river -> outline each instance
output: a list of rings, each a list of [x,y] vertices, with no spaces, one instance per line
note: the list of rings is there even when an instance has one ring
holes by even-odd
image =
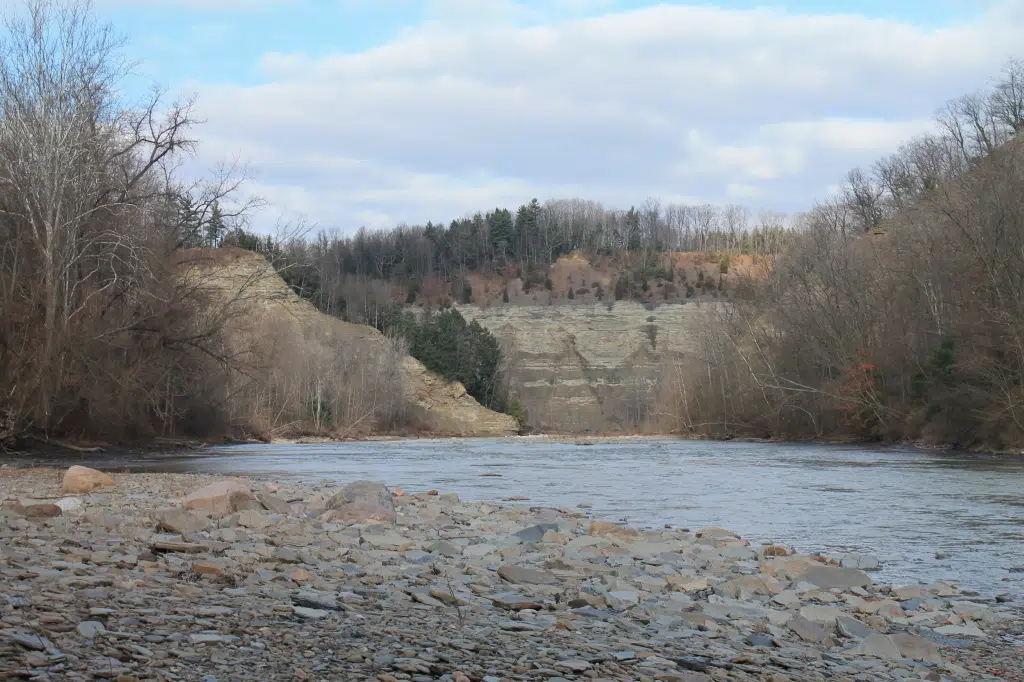
[[[1024,602],[1024,459],[960,453],[934,453],[910,448],[696,441],[665,439],[624,439],[585,445],[535,438],[378,441],[305,445],[254,445],[218,447],[184,455],[146,455],[130,461],[87,455],[50,461],[64,466],[71,460],[100,468],[155,472],[168,471],[263,476],[278,479],[353,481],[364,477],[415,492],[434,488],[470,499],[499,501],[512,495],[531,498],[525,504],[573,508],[586,503],[594,517],[656,528],[667,523],[692,529],[715,525],[734,530],[750,540],[784,542],[803,552],[828,551],[870,553],[884,559],[875,579],[898,584],[948,579],[985,596],[1005,594]]]

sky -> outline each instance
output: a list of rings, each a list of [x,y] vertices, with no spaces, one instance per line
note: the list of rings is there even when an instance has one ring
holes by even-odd
[[[869,164],[930,127],[935,112],[947,99],[989,86],[1009,57],[1024,56],[1024,0],[708,0],[702,3],[613,0],[95,0],[98,12],[129,38],[127,52],[139,63],[128,90],[156,81],[173,96],[197,96],[201,146],[185,172],[198,173],[227,158],[247,160],[253,179],[246,188],[270,202],[252,224],[262,229],[303,218],[313,226],[343,231],[439,221],[537,199],[581,197],[622,209],[656,196],[664,202],[735,203],[760,210],[802,211],[834,190],[850,168]]]

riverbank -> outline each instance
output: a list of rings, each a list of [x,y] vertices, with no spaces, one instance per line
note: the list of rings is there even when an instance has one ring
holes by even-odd
[[[131,458],[144,454],[158,453],[177,454],[213,447],[254,445],[324,445],[338,443],[491,439],[496,436],[463,436],[417,432],[363,433],[344,437],[336,436],[310,435],[265,440],[228,438],[208,441],[162,438],[135,444],[114,444],[86,441],[50,443],[40,439],[25,441],[20,447],[0,452],[9,456],[26,456],[30,458],[51,459],[56,456],[74,457],[79,455],[100,453]],[[804,440],[793,440],[734,436],[725,438],[712,435],[674,432],[664,433],[609,433],[534,433],[503,436],[499,438],[515,441],[563,443],[577,445],[588,445],[658,439],[685,441],[705,441],[711,443],[741,443],[783,445],[824,445],[882,447],[905,447],[938,454],[958,451],[951,445],[926,444],[914,441],[880,442],[859,440],[839,437]],[[975,455],[1024,458],[1024,448],[996,450],[979,446],[961,450]]]
[[[967,597],[949,583],[892,587],[873,585],[869,574],[790,552],[785,546],[752,546],[724,529],[644,531],[588,520],[585,511],[468,502],[434,491],[377,495],[372,487],[343,494],[339,484],[282,484],[186,474],[115,474],[117,484],[62,497],[59,470],[0,469],[0,593],[0,674],[44,679],[393,680],[688,680],[939,680],[1020,679],[1024,649],[1003,635],[1021,633],[1020,613],[1004,605]]]

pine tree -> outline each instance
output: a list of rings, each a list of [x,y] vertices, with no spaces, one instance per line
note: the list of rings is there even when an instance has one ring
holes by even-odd
[[[489,231],[489,239],[492,249],[495,253],[504,255],[509,244],[514,227],[513,220],[511,212],[505,209],[500,208],[489,214],[486,219],[488,223]]]
[[[219,246],[227,229],[220,206],[218,202],[214,202],[211,211],[211,215],[205,226],[206,246],[215,247]]]
[[[178,231],[180,246],[187,248],[201,246],[201,217],[190,194],[186,193],[178,197]]]

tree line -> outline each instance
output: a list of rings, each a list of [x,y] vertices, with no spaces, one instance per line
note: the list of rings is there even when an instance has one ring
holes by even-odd
[[[1024,442],[1024,153],[1019,135],[1024,129],[1024,62],[1011,60],[991,88],[950,101],[937,114],[939,132],[914,139],[867,169],[852,169],[838,195],[815,206],[764,280],[749,280],[733,304],[712,314],[698,354],[663,375],[674,428],[686,431],[785,438],[830,436],[953,444],[966,447],[1013,448]]]
[[[567,253],[581,253],[595,259],[603,257],[623,271],[622,285],[632,289],[660,268],[658,254],[682,251],[722,254],[734,253],[777,254],[787,245],[792,227],[789,215],[769,211],[754,217],[746,208],[734,206],[664,204],[649,198],[642,207],[623,210],[606,209],[600,202],[579,199],[549,200],[542,204],[534,199],[513,211],[504,207],[453,220],[446,226],[431,222],[416,226],[402,224],[387,230],[360,229],[352,236],[329,230],[281,241],[240,228],[226,231],[218,243],[259,251],[273,261],[296,292],[314,302],[322,311],[356,322],[374,324],[374,317],[390,305],[398,290],[404,291],[406,302],[412,305],[429,284],[442,283],[443,297],[454,302],[469,302],[471,273],[478,272],[521,279],[527,292],[531,286],[545,286],[549,267]]]

